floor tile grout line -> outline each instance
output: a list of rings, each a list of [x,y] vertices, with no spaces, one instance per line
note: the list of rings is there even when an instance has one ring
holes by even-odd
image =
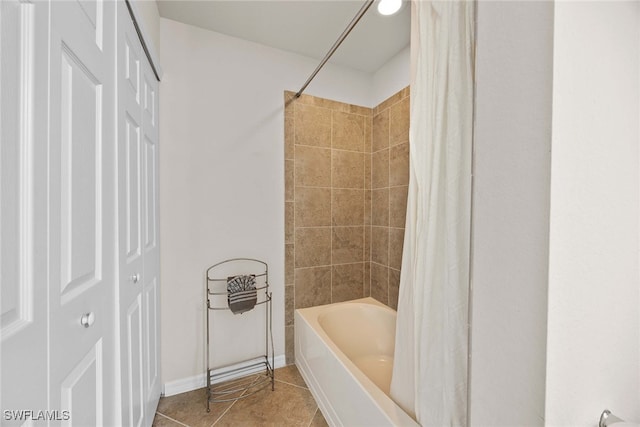
[[[286,381],[275,379],[276,382],[278,382],[292,386],[306,390],[309,390],[308,387],[306,387],[291,383]]]
[[[216,425],[228,412],[235,404],[237,401],[238,400],[234,400],[222,413],[213,423],[211,426],[212,427]]]
[[[313,420],[314,420],[317,413],[319,409],[319,407],[316,407],[316,409],[313,414],[307,426],[308,427],[310,427],[313,422]]]
[[[160,416],[170,420],[181,425],[185,427],[189,427],[188,425],[181,422],[168,416],[163,414],[159,412],[156,412],[157,415],[161,415]]]
[[[212,427],[220,421],[229,411],[235,404],[238,400],[242,398],[251,386],[250,387],[246,389],[241,393],[239,397],[232,401],[231,405],[228,406],[219,417],[215,420],[211,426]],[[257,375],[251,385],[255,384],[258,378],[257,379]]]

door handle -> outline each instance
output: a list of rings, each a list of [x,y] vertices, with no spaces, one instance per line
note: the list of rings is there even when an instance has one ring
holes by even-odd
[[[138,272],[130,277],[131,282],[135,284],[139,282],[140,278],[140,274]]]
[[[80,320],[80,324],[87,328],[94,324],[95,318],[95,316],[93,312],[89,312],[82,315]]]

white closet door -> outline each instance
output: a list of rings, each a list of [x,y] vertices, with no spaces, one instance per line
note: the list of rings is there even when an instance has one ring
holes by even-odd
[[[134,426],[151,425],[160,395],[159,362],[159,266],[157,178],[158,144],[157,112],[158,106],[158,85],[145,55],[127,8],[123,1],[118,6],[118,157],[119,179],[119,259],[120,269],[119,292],[121,343],[122,389],[122,424]]]
[[[47,312],[48,290],[46,249],[47,243],[46,193],[47,189],[46,161],[47,157],[47,136],[48,6],[44,3],[10,0],[2,0],[0,4],[0,249],[0,291],[1,311],[0,320],[1,404],[0,425],[18,425],[25,421],[8,420],[4,411],[60,409],[57,405],[48,406],[47,371],[48,348],[47,343]]]
[[[144,345],[144,390],[145,402],[148,426],[152,420],[157,407],[161,392],[160,373],[160,351],[159,278],[160,269],[159,262],[159,234],[158,213],[159,209],[158,196],[159,192],[158,181],[159,140],[158,113],[159,100],[158,93],[158,82],[151,68],[149,61],[145,59],[141,68],[143,96],[142,105],[142,120],[143,148],[142,152],[143,166],[143,244],[144,248],[143,289],[143,323]]]
[[[142,52],[126,6],[121,1],[118,5],[118,46],[117,75],[118,97],[118,176],[119,258],[119,289],[122,403],[122,424],[130,426],[142,426],[144,419],[144,397],[143,374],[144,363],[143,344],[143,317],[142,294],[143,272],[142,223],[142,172],[141,168],[142,142],[142,123],[140,102],[142,98],[141,83],[141,72]]]
[[[115,2],[107,0],[51,1],[50,90],[49,206],[50,231],[49,235],[50,317],[50,406],[72,411],[69,425],[96,426],[114,423],[110,416],[114,413],[115,401],[114,334],[115,278],[115,125],[114,42]]]

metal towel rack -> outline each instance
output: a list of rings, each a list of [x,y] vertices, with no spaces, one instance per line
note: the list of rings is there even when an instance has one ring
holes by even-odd
[[[250,396],[270,384],[273,392],[275,386],[274,377],[274,353],[272,327],[272,295],[269,290],[268,265],[260,260],[248,258],[232,258],[213,265],[206,270],[206,297],[207,301],[206,328],[207,399],[207,412],[210,412],[210,403],[233,401]],[[240,275],[255,275],[257,300],[254,307],[265,305],[265,350],[263,355],[241,361],[233,365],[216,369],[211,368],[210,351],[210,338],[211,334],[210,319],[213,324],[213,312],[219,310],[229,310],[227,284],[230,277]],[[260,372],[265,375],[261,378],[252,375]]]

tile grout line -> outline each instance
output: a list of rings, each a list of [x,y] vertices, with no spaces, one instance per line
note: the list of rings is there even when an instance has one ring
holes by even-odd
[[[294,324],[290,325],[294,333],[294,343],[291,344],[294,350],[291,356],[293,362],[295,359],[295,320],[296,298],[296,284],[295,271],[296,249],[295,240],[296,242],[295,211],[296,187],[296,170],[295,166],[296,154],[296,136],[296,114],[295,103],[292,103],[293,125],[293,139],[292,143],[294,148],[294,161],[293,180],[294,216],[292,221],[293,233],[293,251],[291,263],[293,270],[293,287],[292,291]],[[285,342],[285,364],[287,361],[287,343]],[[286,333],[285,331],[285,341],[286,341]]]
[[[371,144],[369,156],[370,168],[369,175],[370,173],[369,186],[370,195],[369,212],[369,228],[370,232],[369,237],[369,258],[367,261],[369,264],[369,272],[368,295],[366,296],[372,297],[372,288],[371,281],[372,283],[371,263],[372,259],[373,237],[373,150],[373,138],[374,134],[373,115],[371,121]]]
[[[223,412],[211,425],[211,427],[215,426],[229,411],[235,404],[237,401],[237,399],[233,401]]]
[[[330,218],[330,222],[332,222],[331,217],[333,213],[333,191],[334,193],[333,184],[333,156],[334,152],[333,143],[333,125],[334,127],[333,118],[334,112],[332,108],[330,118],[330,184]],[[334,276],[333,267],[333,225],[331,225],[330,238],[330,264],[331,268],[330,272],[329,303],[333,303],[333,274]]]
[[[291,386],[305,390],[309,390],[308,387],[305,387],[295,384],[285,381],[276,379],[275,381],[278,382]]]
[[[391,108],[389,108],[389,139],[388,143],[389,147],[388,163],[387,168],[388,166],[387,199],[387,222],[386,226],[387,230],[387,299],[386,304],[389,305],[390,295],[390,285],[389,281],[390,273],[389,275],[390,253],[391,240],[390,235],[390,221],[391,211],[390,196],[390,192],[389,188],[391,183],[391,128]]]
[[[170,420],[181,425],[185,427],[189,427],[188,425],[181,422],[168,416],[156,411],[156,414],[160,416]]]
[[[361,284],[359,294],[364,297],[364,278],[365,268],[364,266],[366,250],[366,225],[364,219],[365,219],[366,201],[366,190],[367,182],[366,177],[367,151],[366,130],[367,126],[364,117],[363,119],[363,133],[362,138],[364,147],[363,166],[363,174],[362,178],[363,186],[363,212],[362,221],[363,225],[362,244],[362,253],[361,257],[363,261],[361,272]],[[370,132],[371,134],[371,127]]]
[[[230,410],[236,403],[238,400],[242,398],[249,389],[245,389],[240,395],[239,397],[232,401],[231,405],[225,409],[221,415],[215,420],[211,426],[212,427],[222,419]],[[257,376],[256,376],[251,384],[249,388],[254,384],[255,384],[257,380]]]
[[[313,422],[314,419],[319,409],[318,405],[317,407],[316,405],[316,409],[313,414],[307,426],[308,427],[310,427]]]

